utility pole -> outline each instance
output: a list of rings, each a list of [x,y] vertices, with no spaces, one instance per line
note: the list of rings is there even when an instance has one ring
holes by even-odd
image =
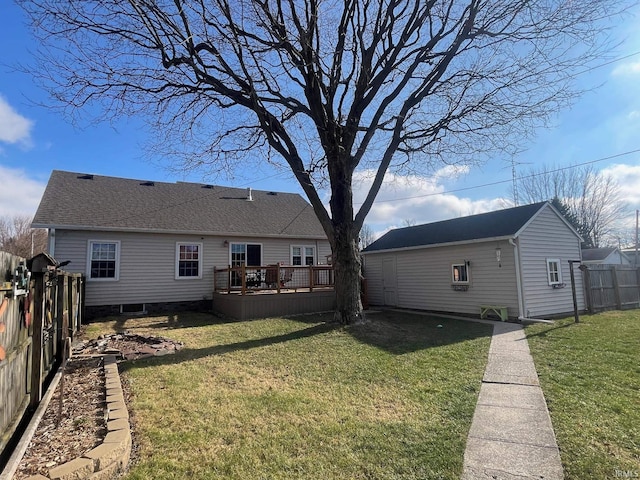
[[[639,218],[639,214],[640,210],[638,208],[636,211],[636,220],[635,241],[635,251],[634,262],[634,266],[637,266],[638,262],[638,236]]]

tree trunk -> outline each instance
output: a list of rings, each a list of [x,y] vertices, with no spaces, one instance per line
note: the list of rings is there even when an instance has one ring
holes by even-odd
[[[332,176],[332,196],[330,202],[332,217],[332,233],[329,237],[332,248],[333,260],[335,275],[336,309],[334,319],[341,324],[353,324],[362,320],[362,304],[360,295],[361,264],[358,246],[358,239],[360,228],[354,220],[352,198],[352,170],[349,166],[349,156],[342,156],[330,165],[329,169]]]
[[[360,294],[361,286],[361,264],[356,233],[355,237],[350,235],[343,235],[342,238],[336,238],[333,244],[333,259],[335,275],[336,309],[334,317],[335,321],[345,325],[357,323],[363,320],[363,312]]]

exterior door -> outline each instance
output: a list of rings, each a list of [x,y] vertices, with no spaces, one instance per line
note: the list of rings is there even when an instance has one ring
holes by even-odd
[[[383,259],[383,282],[384,304],[387,306],[397,306],[397,282],[396,259],[395,257]]]
[[[231,246],[231,267],[254,266],[261,266],[261,244],[256,244],[232,243]],[[241,273],[237,271],[233,271],[231,277],[231,286],[237,287],[242,285]]]

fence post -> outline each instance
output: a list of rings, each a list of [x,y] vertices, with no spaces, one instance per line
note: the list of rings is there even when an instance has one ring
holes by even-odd
[[[637,297],[635,297],[639,299],[637,306],[639,309],[640,307],[640,267],[636,266],[635,270],[636,272],[636,283]]]
[[[616,306],[617,309],[620,310],[622,309],[620,292],[619,285],[618,276],[618,272],[615,266],[615,265],[611,267],[611,269],[613,286],[615,298]]]
[[[32,324],[33,329],[32,346],[32,351],[30,393],[30,408],[36,408],[42,397],[42,366],[43,344],[43,323],[44,279],[45,274],[42,272],[32,272],[34,279],[33,313]]]
[[[65,325],[65,306],[67,282],[67,276],[62,272],[56,270],[56,308],[54,320],[55,324],[55,339],[54,343],[55,353],[55,358],[61,362],[63,357],[64,342],[66,338]]]
[[[577,300],[576,287],[574,268],[574,263],[580,263],[580,261],[575,261],[569,260],[570,272],[571,285],[572,291],[572,296],[574,312],[574,317],[575,323],[579,323],[580,321],[579,317]]]
[[[593,304],[591,285],[591,277],[589,268],[585,265],[582,265],[579,267],[582,272],[587,305],[587,310],[592,314],[594,313]]]
[[[73,324],[74,314],[74,306],[73,295],[75,288],[75,278],[71,275],[68,276],[66,291],[67,313],[67,329],[65,334],[66,338],[70,336],[73,341],[73,334],[75,329]]]

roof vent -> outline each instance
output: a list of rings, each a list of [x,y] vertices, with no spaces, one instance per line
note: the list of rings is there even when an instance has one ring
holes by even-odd
[[[253,201],[252,194],[252,190],[249,186],[247,189],[247,196],[246,200],[249,201]]]
[[[279,194],[276,192],[271,191],[266,193],[268,194],[266,195],[276,196]]]
[[[140,185],[143,186],[153,186],[156,184],[152,181],[147,181],[145,182],[141,182]]]
[[[94,179],[94,175],[92,174],[85,174],[83,175],[79,175],[78,174],[77,179],[88,180],[92,180]]]
[[[208,189],[213,189],[214,187],[213,185],[205,184],[204,186],[203,184],[201,188]]]

